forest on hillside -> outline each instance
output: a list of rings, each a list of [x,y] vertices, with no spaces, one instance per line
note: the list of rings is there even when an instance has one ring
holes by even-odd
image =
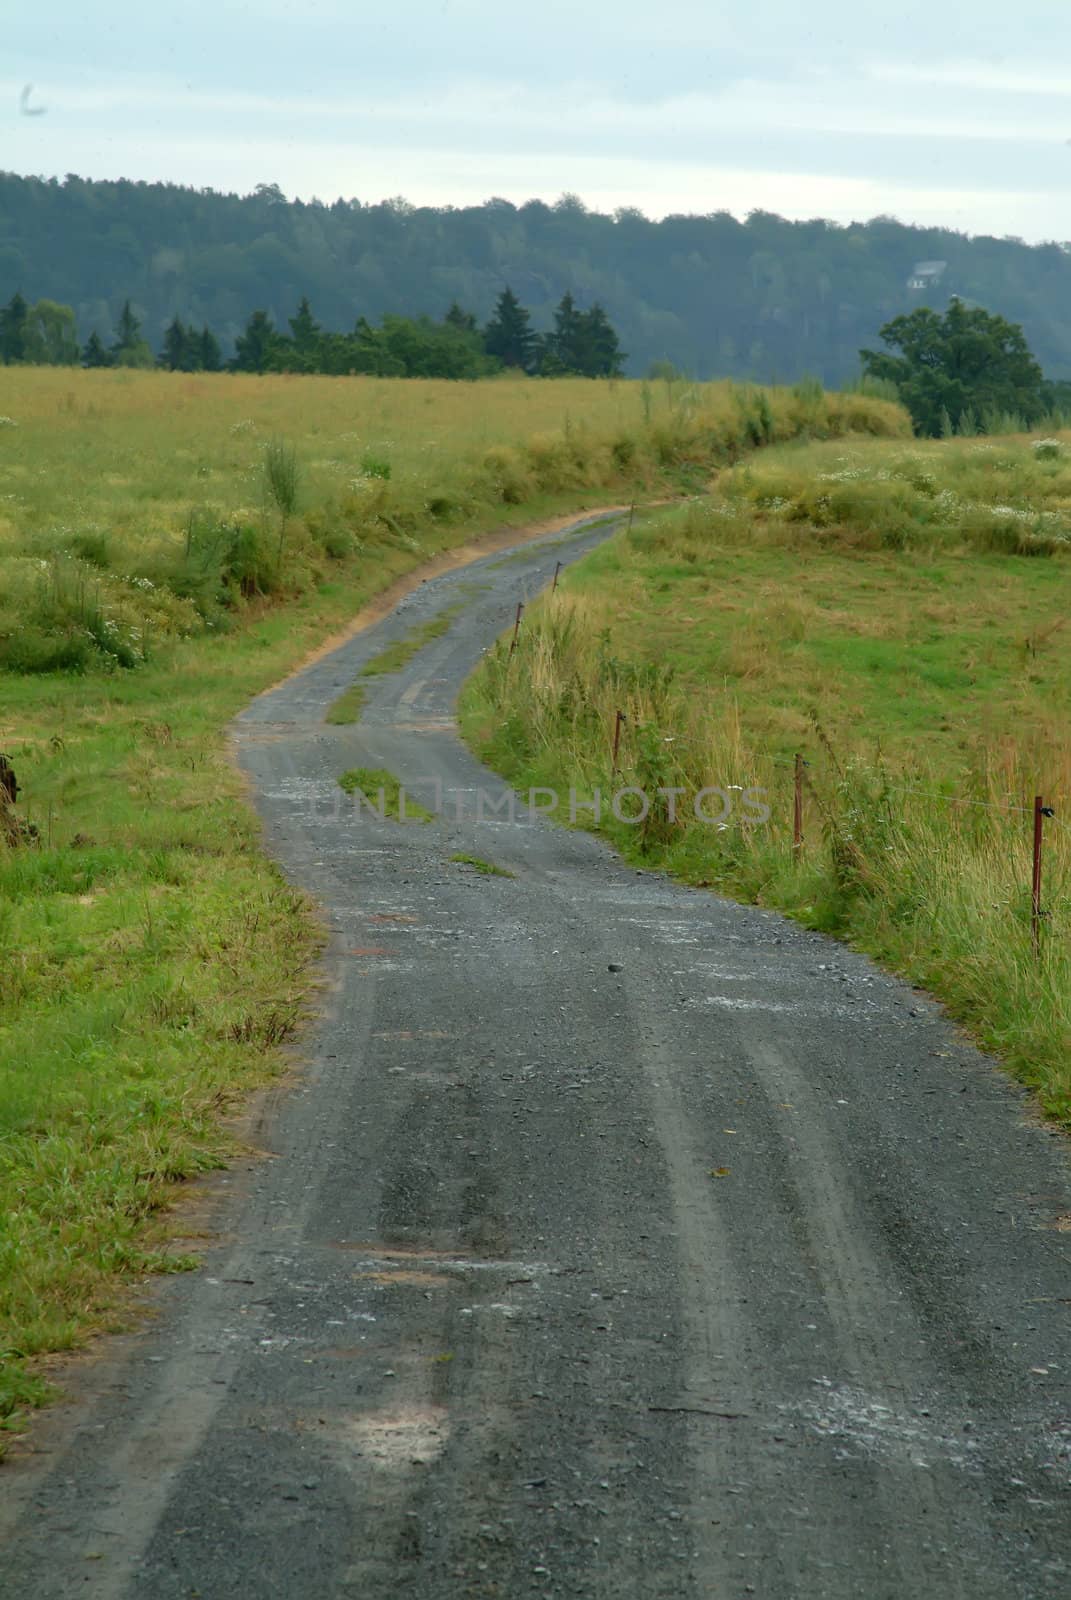
[[[214,330],[229,357],[255,306],[280,324],[306,295],[325,326],[345,328],[389,315],[442,317],[455,302],[486,322],[506,284],[531,311],[534,330],[549,331],[563,294],[583,309],[599,303],[618,332],[633,374],[665,361],[698,378],[725,376],[789,382],[808,374],[836,386],[858,373],[860,347],[873,345],[878,326],[925,303],[943,311],[953,295],[1019,323],[1048,376],[1071,379],[1071,245],[1041,245],[907,226],[887,217],[845,227],[821,220],[793,222],[758,211],[741,222],[726,212],[650,220],[634,209],[598,214],[570,195],[551,206],[535,200],[519,206],[498,198],[466,209],[413,207],[404,201],[290,201],[272,184],[243,197],[165,184],[36,179],[0,172],[0,303],[20,291],[74,308],[80,337],[112,338],[128,299],[155,350],[173,319]]]

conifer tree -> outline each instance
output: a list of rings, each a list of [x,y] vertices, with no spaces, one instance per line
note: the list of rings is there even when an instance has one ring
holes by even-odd
[[[176,314],[165,331],[163,347],[159,356],[160,365],[172,371],[191,369],[190,356],[190,333]]]
[[[218,340],[206,324],[196,337],[199,345],[199,363],[201,370],[208,372],[217,372],[221,370],[222,364],[221,350]]]
[[[581,314],[578,341],[581,364],[580,369],[585,376],[598,376],[615,377],[621,374],[626,355],[621,349],[619,339],[603,307],[597,301],[587,313]]]
[[[278,346],[278,336],[273,323],[266,311],[259,309],[252,313],[244,331],[236,340],[236,351],[232,364],[235,370],[261,373],[270,369],[275,357]]]
[[[293,352],[297,359],[296,364],[301,370],[317,371],[319,363],[319,350],[322,338],[322,329],[312,314],[308,298],[302,296],[296,315],[289,319]]]
[[[111,354],[104,345],[97,332],[93,329],[83,352],[82,364],[86,369],[111,367],[113,363]]]
[[[11,300],[0,311],[0,361],[8,365],[23,360],[26,354],[26,339],[29,307],[21,292],[16,291]]]
[[[133,311],[130,300],[126,298],[121,311],[117,331],[117,347],[127,347],[135,345],[140,338],[140,321]]]
[[[112,347],[113,364],[120,366],[142,367],[152,365],[153,358],[148,343],[142,336],[140,319],[134,313],[131,303],[128,298],[124,303],[119,319],[116,342]]]
[[[521,304],[508,286],[500,294],[492,317],[484,330],[484,343],[487,353],[507,367],[519,368],[525,372],[533,370],[536,347],[536,338],[530,327],[530,314]]]
[[[477,331],[477,323],[476,316],[470,312],[466,312],[455,299],[446,314],[444,320],[445,324],[463,332],[471,333]]]
[[[582,315],[577,309],[571,293],[566,292],[555,311],[553,329],[547,340],[544,361],[541,370],[548,373],[548,367],[558,372],[582,374],[584,369],[583,335],[584,327]]]

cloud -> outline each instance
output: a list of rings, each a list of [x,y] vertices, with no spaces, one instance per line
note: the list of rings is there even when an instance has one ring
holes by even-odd
[[[1053,107],[962,106],[958,103],[906,101],[897,86],[913,80],[909,70],[877,67],[853,86],[844,86],[829,73],[816,73],[792,85],[745,77],[715,92],[686,91],[639,103],[582,77],[539,89],[521,81],[487,83],[462,77],[450,84],[388,92],[374,90],[361,96],[207,88],[166,78],[85,79],[56,93],[56,104],[69,117],[168,120],[194,116],[304,125],[310,137],[323,127],[380,129],[403,144],[462,133],[482,148],[488,126],[517,141],[604,138],[663,143],[704,136],[746,133],[829,133],[913,139],[950,138],[981,141],[1063,140],[1071,118]],[[13,78],[0,87],[0,98],[17,92]]]
[[[1069,96],[1069,81],[1066,73],[1058,74],[1025,64],[1017,67],[974,62],[929,62],[920,64],[876,61],[871,63],[868,70],[874,79],[897,84],[966,89],[981,94],[1015,95],[1033,100],[1050,97],[1058,100],[1066,108]]]

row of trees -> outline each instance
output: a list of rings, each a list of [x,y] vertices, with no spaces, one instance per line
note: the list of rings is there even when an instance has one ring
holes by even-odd
[[[531,327],[531,315],[507,286],[498,298],[493,315],[483,333],[484,346],[488,354],[505,366],[548,375],[577,374],[585,376],[618,376],[622,370],[626,355],[604,309],[597,301],[587,312],[580,311],[570,293],[565,293],[555,311],[553,328],[547,334],[536,334]]]
[[[474,315],[454,303],[441,321],[386,314],[377,327],[361,316],[350,334],[323,329],[305,296],[283,332],[266,310],[254,310],[236,340],[230,370],[251,372],[355,373],[389,376],[477,379],[509,367],[538,375],[618,376],[626,356],[604,310],[597,304],[582,312],[567,293],[555,311],[552,329],[542,334],[531,329],[531,316],[508,287],[500,295],[492,317],[481,330]],[[224,365],[220,343],[206,324],[199,329],[174,316],[165,330],[161,349],[155,357],[129,300],[121,307],[115,339],[107,345],[95,329],[80,352],[73,309],[46,300],[29,305],[18,291],[0,312],[0,359],[5,363],[81,364],[91,368],[159,366],[178,371],[220,371]]]
[[[144,367],[154,365],[153,352],[142,334],[140,321],[127,300],[121,311],[115,340],[107,347],[94,330],[83,351],[78,342],[75,314],[71,307],[44,298],[30,304],[18,290],[6,304],[0,308],[0,364],[112,366]],[[206,327],[204,334],[215,347],[215,367],[220,365],[218,347]]]
[[[600,305],[580,312],[570,294],[563,295],[548,333],[533,331],[530,314],[509,288],[504,289],[485,328],[455,302],[441,321],[386,315],[377,327],[361,316],[352,333],[329,332],[319,325],[305,296],[283,333],[264,310],[254,311],[238,338],[229,369],[244,372],[359,373],[371,375],[473,379],[507,368],[543,375],[615,376],[625,359],[615,332]],[[1071,381],[1047,381],[1020,325],[955,298],[943,315],[927,306],[887,322],[879,331],[885,350],[860,350],[865,376],[890,384],[911,414],[917,433],[934,437],[989,426],[1031,425],[1051,412],[1071,412]],[[223,368],[221,345],[207,325],[197,329],[175,316],[167,326],[158,356],[153,354],[129,300],[123,304],[114,341],[106,346],[95,330],[80,352],[72,308],[44,298],[31,304],[18,292],[0,310],[0,360],[4,363],[145,367],[155,365],[178,371],[217,371]]]

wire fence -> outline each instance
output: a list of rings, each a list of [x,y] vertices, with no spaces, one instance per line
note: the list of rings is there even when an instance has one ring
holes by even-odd
[[[1042,795],[1036,795],[1032,806],[1009,800],[992,800],[891,781],[882,773],[880,780],[880,795],[894,794],[1005,815],[1032,818],[1030,897],[1031,942],[1035,959],[1041,955],[1041,925],[1051,916],[1042,903],[1044,846],[1046,823],[1067,832],[1071,825],[1056,813],[1056,803],[1047,802]],[[814,784],[811,760],[800,750],[790,758],[778,756],[766,757],[766,764],[793,773],[793,811],[792,850],[798,854],[803,851],[804,790],[808,791],[823,815],[830,815],[830,804]],[[634,717],[619,708],[615,715],[611,752],[611,770],[615,775],[623,766],[626,731],[649,731],[661,736],[664,743],[702,758],[710,756],[709,742],[688,733],[664,734],[660,723]]]

